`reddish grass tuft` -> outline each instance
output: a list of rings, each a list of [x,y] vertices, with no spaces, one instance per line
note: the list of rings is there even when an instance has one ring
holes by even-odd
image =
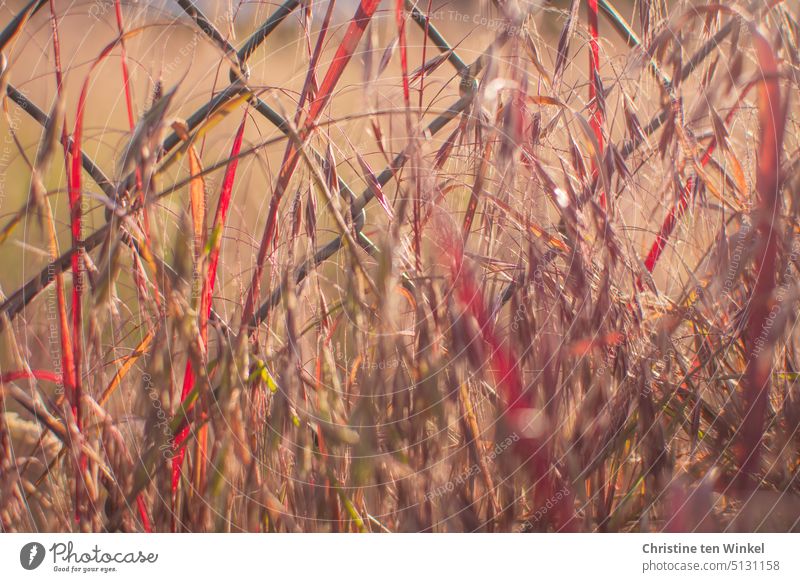
[[[208,253],[208,271],[202,286],[199,323],[200,337],[203,347],[207,347],[208,337],[208,319],[211,313],[213,292],[215,284],[222,238],[233,190],[243,138],[247,112],[240,124],[232,145],[230,159],[226,169],[212,228],[212,244]],[[173,498],[177,491],[180,480],[180,473],[185,453],[185,441],[189,433],[189,427],[185,425],[175,437],[173,447],[176,451],[172,460],[172,479],[171,483]],[[181,403],[183,404],[195,385],[195,375],[191,358],[186,364],[181,392]],[[202,436],[201,445],[196,462],[203,465],[208,461]]]

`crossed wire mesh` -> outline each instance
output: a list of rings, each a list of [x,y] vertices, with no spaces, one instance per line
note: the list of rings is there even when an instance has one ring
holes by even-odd
[[[248,60],[261,45],[301,4],[300,0],[286,0],[236,50],[191,0],[175,0],[178,4],[207,36],[221,48],[231,62],[230,84],[193,113],[187,120],[187,131],[192,132],[213,114],[247,91],[251,95],[249,102],[255,110],[289,138],[292,126],[283,117],[247,87]],[[460,81],[462,96],[428,124],[423,132],[432,137],[456,117],[469,109],[478,86],[477,77],[486,64],[488,52],[509,40],[508,30],[492,41],[476,60],[468,65],[425,14],[410,0],[405,0],[406,9],[414,21],[454,69]],[[35,276],[9,296],[0,307],[0,331],[62,272],[68,269],[73,254],[80,250],[74,246],[49,264]],[[673,82],[685,80],[735,28],[735,19],[731,19],[704,43],[680,69],[676,79],[671,80],[658,70],[655,75],[669,87]],[[375,251],[374,245],[363,233],[365,208],[375,195],[369,186],[357,197],[345,182],[339,178],[339,191],[349,200],[358,241],[367,251]],[[112,204],[122,192],[133,188],[136,177],[133,171],[116,186],[89,156],[82,152],[82,166]],[[651,135],[661,128],[671,114],[669,104],[664,104],[639,133],[624,141],[618,151],[623,159],[627,158]],[[319,265],[336,254],[344,246],[344,236],[338,236],[317,250],[313,256],[297,267],[294,276],[295,284],[300,283]],[[610,23],[629,46],[647,49],[614,7],[605,0],[599,0],[598,5]],[[47,0],[32,0],[0,34],[0,51],[4,48],[29,17],[47,4]],[[43,127],[50,123],[50,117],[9,82],[7,96]],[[247,323],[253,327],[264,321],[272,308],[278,304],[285,288],[279,285],[267,297]],[[378,184],[383,188],[409,160],[409,151],[406,147],[377,177]],[[82,250],[89,252],[106,241],[114,221],[97,229],[82,241]],[[162,151],[166,154],[175,149],[183,140],[177,133],[172,131],[162,142]],[[515,285],[513,280],[501,296],[503,304],[510,297]],[[319,162],[325,162],[319,152],[309,147],[312,158]],[[221,320],[212,308],[212,319]],[[128,213],[138,210],[134,207],[124,211]],[[751,6],[757,7],[757,0]]]
[[[237,51],[197,6],[189,0],[177,0],[178,5],[213,42],[219,46],[232,61],[229,85],[214,96],[190,115],[186,122],[188,131],[192,132],[217,111],[249,90],[247,83],[248,72],[247,61],[260,46],[301,4],[298,0],[285,0],[254,33],[252,33]],[[407,0],[406,7],[413,19],[456,71],[463,83],[474,89],[476,83],[475,77],[483,67],[484,59],[480,57],[471,65],[467,65],[440,32],[418,8]],[[73,247],[52,262],[36,276],[7,298],[0,308],[0,313],[5,313],[10,320],[24,310],[27,304],[53,280],[54,275],[62,272],[69,267],[72,255],[79,250]],[[369,251],[375,251],[374,245],[363,233],[366,206],[374,196],[374,190],[368,187],[357,197],[345,181],[339,178],[339,188],[350,204],[358,241]],[[82,153],[82,167],[110,201],[119,200],[120,193],[131,189],[136,181],[135,172],[131,172],[116,186],[90,157]],[[336,254],[345,245],[342,234],[318,249],[313,256],[297,268],[294,277],[295,284],[299,284],[318,265]],[[429,135],[435,135],[450,121],[468,108],[472,96],[465,94],[430,122],[424,131]],[[252,91],[249,104],[262,116],[289,138],[291,129],[289,122]],[[7,89],[7,96],[44,127],[50,123],[50,117],[9,82]],[[409,152],[403,149],[376,178],[380,186],[385,186],[409,160]],[[249,324],[254,327],[264,320],[274,306],[278,304],[285,288],[279,285],[259,307]],[[88,252],[102,244],[110,234],[113,221],[97,229],[82,241],[83,250]],[[174,131],[163,140],[162,151],[166,155],[182,143],[182,138]],[[323,156],[312,147],[307,146],[310,155],[320,163],[324,162]],[[30,10],[31,15],[47,3],[40,0]],[[0,330],[5,323],[0,320]],[[220,318],[215,312],[212,317]]]

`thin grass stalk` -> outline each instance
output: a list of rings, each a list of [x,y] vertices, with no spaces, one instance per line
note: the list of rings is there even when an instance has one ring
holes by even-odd
[[[239,160],[239,154],[242,145],[247,112],[244,117],[235,136],[223,182],[212,228],[212,244],[209,250],[208,261],[208,272],[201,293],[199,330],[201,342],[204,348],[208,345],[208,321],[211,311],[213,292],[215,284],[223,231],[227,217]],[[185,450],[184,442],[189,434],[189,426],[184,426],[174,439],[175,454],[172,459],[172,476],[173,512]],[[195,376],[191,359],[186,364],[180,402],[186,405],[186,399],[195,386]],[[196,463],[206,464],[207,458],[206,450],[199,450],[203,457],[196,459]]]
[[[600,77],[600,54],[598,24],[598,0],[587,0],[588,14],[588,25],[590,38],[589,45],[589,95],[591,116],[590,125],[595,135],[601,157],[604,149],[603,126],[603,89]],[[606,191],[601,191],[599,200],[601,209],[605,210],[607,206]],[[592,162],[592,175],[595,180],[599,171],[593,159]]]
[[[425,66],[427,49],[430,31],[430,19],[428,15],[430,14],[432,7],[432,0],[428,0],[427,12],[424,15],[424,24],[423,31],[424,33],[421,57],[419,83],[420,84],[418,106],[421,110],[423,106],[423,99],[425,83]]]
[[[82,395],[83,324],[82,305],[83,277],[82,198],[82,164],[81,147],[83,124],[83,116],[86,104],[86,92],[82,92],[78,105],[74,131],[71,155],[71,179],[68,191],[72,244],[77,250],[72,256],[71,266],[72,270],[72,337],[74,357],[74,390],[72,400],[73,413],[79,434],[83,431]],[[80,510],[80,489],[76,489],[76,507],[78,520],[83,523],[84,516]],[[81,456],[79,463],[81,474],[87,469],[86,456]],[[80,487],[81,478],[76,480],[76,487]]]
[[[298,104],[294,121],[295,125],[299,124],[304,106],[311,93],[311,90],[315,80],[318,62],[324,47],[324,42],[327,36],[335,5],[335,0],[331,0],[328,5],[309,64],[306,77]],[[280,127],[286,125],[283,119]]]
[[[62,339],[62,363],[65,373],[70,376],[67,394],[79,432],[82,432],[81,395],[82,322],[80,288],[81,283],[80,272],[80,252],[73,254],[71,263],[73,283],[72,302],[72,335],[68,345]],[[75,153],[73,141],[71,152],[68,145],[65,114],[61,139],[66,170],[72,242],[73,247],[77,247],[80,239],[80,201],[75,199],[75,183],[74,170],[71,166],[71,160]],[[63,99],[63,79],[58,21],[54,0],[50,0],[50,18],[52,34],[58,99]],[[83,472],[86,468],[86,458],[82,455],[77,461],[78,469],[75,476],[74,513],[76,522],[82,525],[84,517],[81,508]],[[55,231],[51,216],[51,248],[55,243]],[[64,357],[64,350],[71,350],[71,355]],[[77,162],[81,163],[82,159],[79,148]],[[61,304],[63,302],[62,294],[57,290]],[[61,305],[58,310],[66,310],[65,306]],[[58,276],[62,279],[61,284],[63,292],[63,275]]]
[[[0,384],[6,384],[24,379],[34,379],[49,382],[58,385],[63,382],[62,375],[50,371],[44,370],[33,369],[31,370],[21,370],[6,372],[0,375]]]
[[[130,77],[128,68],[126,43],[124,39],[120,41],[121,61],[121,65],[123,81],[123,86],[125,98],[127,117],[130,131],[134,129],[135,123],[131,88],[130,83]],[[120,36],[124,38],[124,24],[121,4],[121,0],[115,0],[114,3],[117,26]]]
[[[127,58],[127,53],[126,44],[124,38],[124,25],[121,4],[121,0],[115,0],[115,13],[118,31],[120,36],[121,66],[128,124],[131,132],[135,129],[135,117]],[[136,190],[139,194],[141,203],[143,201],[144,191],[141,167],[137,166],[135,171],[136,181]],[[146,243],[150,248],[149,222],[147,210],[146,206],[143,207],[142,216]]]

